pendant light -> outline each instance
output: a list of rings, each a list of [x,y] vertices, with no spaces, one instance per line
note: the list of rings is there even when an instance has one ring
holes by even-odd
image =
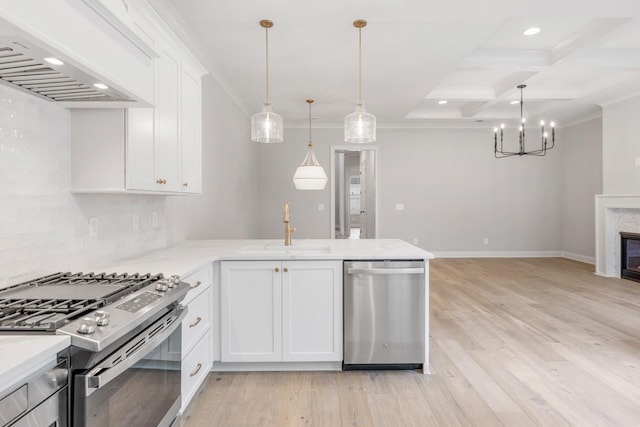
[[[266,143],[278,143],[283,141],[283,120],[281,116],[277,114],[271,109],[271,105],[269,101],[269,65],[268,58],[269,54],[268,47],[268,29],[273,26],[273,22],[269,20],[260,20],[260,26],[265,28],[266,50],[266,95],[261,112],[254,114],[251,119],[251,140],[255,142]]]
[[[366,112],[362,99],[362,52],[361,31],[368,23],[364,20],[357,20],[353,22],[354,27],[358,29],[358,67],[359,71],[358,80],[358,103],[356,104],[355,111],[345,117],[344,126],[344,138],[345,142],[356,143],[363,143],[374,142],[376,139],[376,119],[374,115]]]
[[[309,134],[308,151],[302,163],[296,169],[293,179],[296,189],[301,190],[323,190],[325,187],[328,180],[325,172],[318,162],[313,151],[313,147],[311,135],[311,104],[315,101],[311,99],[306,100],[309,106]]]

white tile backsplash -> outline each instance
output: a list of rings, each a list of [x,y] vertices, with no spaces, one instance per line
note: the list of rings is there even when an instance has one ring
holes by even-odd
[[[166,198],[162,196],[130,195],[94,195],[70,193],[70,115],[68,110],[0,84],[0,288],[38,276],[58,271],[92,271],[103,263],[166,245]],[[89,220],[92,216],[97,218],[98,228],[97,236],[89,236]],[[158,212],[159,227],[152,228],[152,212]],[[135,213],[139,219],[139,229],[134,233],[132,219]],[[102,161],[98,158],[86,161]]]

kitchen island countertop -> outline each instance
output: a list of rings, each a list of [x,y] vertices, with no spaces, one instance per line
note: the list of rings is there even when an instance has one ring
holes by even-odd
[[[100,271],[126,273],[162,273],[166,276],[174,274],[182,276],[192,273],[206,263],[227,260],[374,260],[434,259],[433,254],[399,239],[364,239],[360,240],[302,239],[295,239],[290,247],[283,246],[283,240],[254,240],[190,240],[165,248],[151,251],[116,261],[100,267]]]

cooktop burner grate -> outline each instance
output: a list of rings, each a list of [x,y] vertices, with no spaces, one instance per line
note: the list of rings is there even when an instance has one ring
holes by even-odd
[[[162,278],[161,274],[156,275],[146,274],[131,274],[57,273],[9,287],[0,291],[0,332],[24,333],[29,332],[53,332],[73,320],[98,309]]]

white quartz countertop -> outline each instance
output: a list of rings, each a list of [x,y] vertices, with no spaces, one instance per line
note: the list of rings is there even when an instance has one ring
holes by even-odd
[[[8,391],[16,386],[18,381],[28,376],[44,365],[52,361],[56,360],[57,353],[70,345],[70,338],[67,336],[49,335],[10,335],[8,336],[0,336],[0,398]]]
[[[101,266],[98,272],[139,273],[162,273],[166,276],[174,274],[183,276],[195,271],[208,262],[227,260],[383,260],[433,259],[433,254],[399,239],[364,239],[360,240],[296,239],[290,247],[284,246],[282,240],[199,240],[185,241],[173,246],[148,252]]]

